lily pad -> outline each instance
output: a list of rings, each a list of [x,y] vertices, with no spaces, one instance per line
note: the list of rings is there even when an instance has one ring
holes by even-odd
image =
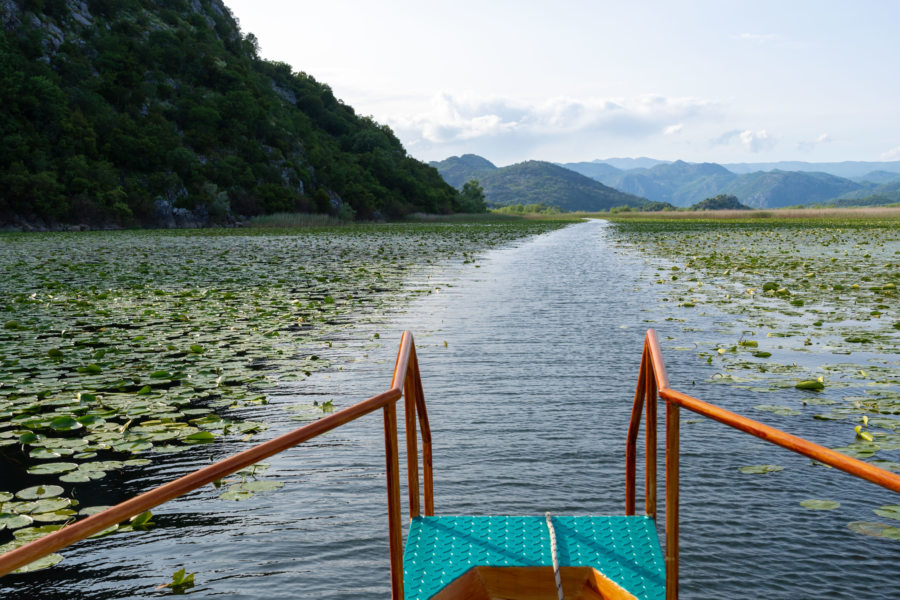
[[[7,529],[13,530],[28,526],[32,524],[33,520],[31,516],[18,514],[0,513],[0,530]]]
[[[856,521],[848,524],[848,528],[855,532],[872,537],[885,537],[895,539],[900,539],[900,528],[895,527],[885,524],[876,522]]]
[[[840,507],[840,503],[832,500],[825,500],[809,499],[800,502],[800,505],[811,510],[833,510]]]
[[[62,487],[55,485],[47,485],[45,486],[35,486],[23,489],[16,493],[17,497],[24,500],[33,500],[49,498],[53,498],[61,495],[65,491]]]
[[[15,531],[14,535],[17,540],[26,541],[31,541],[49,534],[61,528],[61,525],[51,524],[53,525],[48,525],[29,527]]]
[[[900,505],[886,505],[874,510],[874,513],[879,516],[896,520],[900,520]]]
[[[72,431],[83,428],[85,426],[77,420],[68,416],[63,416],[52,419],[49,424],[49,427],[57,431]]]
[[[59,554],[54,553],[41,558],[12,572],[19,574],[28,573],[48,568],[54,566],[63,560],[63,556]]]
[[[747,474],[763,474],[775,472],[783,470],[784,467],[768,464],[761,465],[754,465],[739,467],[739,472]]]
[[[57,474],[72,471],[78,468],[77,463],[63,462],[56,462],[54,463],[43,463],[27,469],[27,473],[34,475],[40,475]]]
[[[243,482],[235,484],[229,487],[230,490],[234,490],[256,492],[261,492],[270,491],[281,488],[284,484],[283,482],[268,480],[254,480],[256,481]]]

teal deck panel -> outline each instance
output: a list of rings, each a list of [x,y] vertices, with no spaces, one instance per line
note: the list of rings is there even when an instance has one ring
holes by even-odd
[[[544,516],[442,516],[438,517],[415,517],[411,523],[404,554],[404,587],[406,600],[426,600],[474,566],[552,566],[549,534]],[[649,600],[665,600],[664,562],[653,519],[643,516],[553,516],[552,520],[557,540],[557,554],[560,566],[592,566],[638,598]]]

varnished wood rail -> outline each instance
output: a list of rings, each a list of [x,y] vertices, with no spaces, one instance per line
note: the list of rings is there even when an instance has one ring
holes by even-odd
[[[430,517],[434,514],[431,434],[413,337],[409,331],[402,334],[390,390],[384,392],[290,432],[160,486],[103,511],[71,524],[0,556],[0,577],[10,572],[172,499],[194,490],[341,426],[379,409],[383,410],[385,442],[392,599],[403,599],[402,541],[396,401],[404,397],[409,486],[410,518],[421,515],[419,487],[417,439],[417,421],[422,439],[425,514]]]
[[[656,406],[658,396],[666,402],[665,486],[665,536],[666,600],[678,600],[678,534],[679,474],[679,413],[681,407],[855,476],[900,493],[900,475],[888,471],[772,427],[671,389],[655,332],[651,328],[646,335],[626,443],[626,515],[635,515],[637,441],[642,413],[646,413],[645,484],[645,513],[656,519],[657,477],[657,418]]]

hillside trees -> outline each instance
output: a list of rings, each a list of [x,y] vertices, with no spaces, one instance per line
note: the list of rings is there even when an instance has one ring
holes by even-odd
[[[361,218],[394,217],[414,210],[441,213],[459,209],[456,191],[442,181],[437,171],[409,157],[393,132],[338,100],[328,86],[286,64],[259,60],[255,37],[242,35],[227,9],[217,0],[203,0],[192,5],[180,0],[124,0],[113,2],[90,0],[91,26],[83,26],[71,16],[67,3],[28,3],[32,8],[6,3],[0,9],[4,23],[19,23],[0,32],[0,222],[18,218],[65,222],[153,224],[161,205],[197,211],[224,219],[228,213],[245,215],[294,210],[354,214]],[[62,41],[53,37],[50,25],[64,33]],[[16,10],[21,12],[12,19],[1,11]]]
[[[470,213],[477,213],[486,212],[485,194],[483,189],[477,180],[473,179],[464,184],[459,193],[459,208],[461,212]]]

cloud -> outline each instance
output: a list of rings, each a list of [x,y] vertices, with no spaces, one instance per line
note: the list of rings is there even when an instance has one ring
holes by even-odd
[[[663,130],[663,135],[675,135],[681,133],[684,127],[680,122],[679,124],[672,125],[667,127]]]
[[[798,145],[798,149],[805,152],[810,152],[817,146],[828,143],[832,141],[831,137],[827,133],[823,133],[814,140],[810,141],[801,141]]]
[[[900,145],[880,155],[881,161],[893,161],[900,160]]]
[[[773,136],[764,129],[755,131],[748,129],[744,130],[734,129],[726,132],[711,141],[712,146],[726,145],[730,145],[734,143],[740,143],[749,151],[755,153],[771,150],[775,146],[776,142]]]
[[[741,33],[733,37],[740,40],[758,44],[763,44],[774,41],[779,37],[775,34],[767,34],[745,33]]]
[[[503,142],[535,146],[548,143],[561,143],[564,139],[583,135],[639,139],[657,136],[661,131],[669,136],[682,130],[683,122],[718,113],[719,108],[714,102],[696,98],[671,98],[658,95],[647,95],[629,98],[600,98],[578,99],[566,97],[549,98],[541,102],[529,103],[504,98],[442,92],[433,97],[428,110],[411,116],[388,117],[388,122],[409,145],[422,147],[447,146],[473,141],[498,143]]]
[[[775,141],[765,129],[756,131],[746,130],[740,133],[740,139],[747,149],[754,153],[771,149],[775,146]]]

